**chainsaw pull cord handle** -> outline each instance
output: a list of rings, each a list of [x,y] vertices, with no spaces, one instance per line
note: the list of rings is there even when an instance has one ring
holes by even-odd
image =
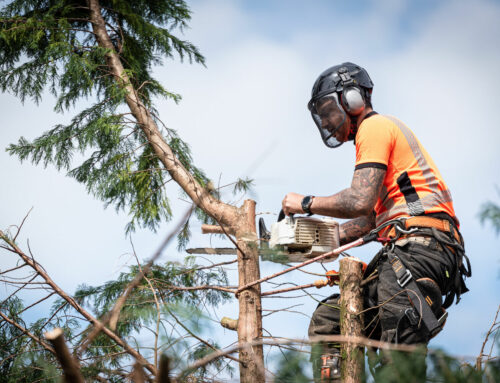
[[[279,222],[283,220],[286,216],[282,208],[279,213],[277,222]],[[295,213],[290,213],[289,217],[293,218],[294,214]]]

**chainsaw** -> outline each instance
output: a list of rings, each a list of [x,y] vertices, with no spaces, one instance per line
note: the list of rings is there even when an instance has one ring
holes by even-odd
[[[318,218],[312,218],[308,216],[286,216],[281,210],[277,222],[273,223],[269,232],[262,217],[259,220],[259,234],[261,246],[260,252],[264,260],[289,263],[303,262],[309,259],[331,251],[339,247],[339,225],[335,220],[326,217]],[[338,256],[331,256],[319,261],[323,263],[334,261]]]

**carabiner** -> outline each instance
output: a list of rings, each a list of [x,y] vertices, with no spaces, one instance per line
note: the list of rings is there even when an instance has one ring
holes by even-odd
[[[397,231],[398,231],[402,234],[410,234],[414,233],[419,230],[418,229],[417,227],[414,227],[407,230],[402,228],[399,226],[395,225],[396,232]]]

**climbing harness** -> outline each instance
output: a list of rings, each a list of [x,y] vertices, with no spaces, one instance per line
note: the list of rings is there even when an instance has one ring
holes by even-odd
[[[405,313],[412,324],[419,325],[422,321],[431,338],[436,335],[442,328],[448,314],[444,309],[450,306],[456,296],[458,304],[461,294],[468,291],[463,278],[471,276],[471,268],[469,260],[464,251],[462,238],[458,230],[448,220],[425,216],[401,218],[388,221],[371,231],[364,239],[364,243],[376,240],[384,244],[384,250],[377,255],[367,268],[376,268],[381,256],[386,255],[396,276],[397,284],[406,291],[414,309],[407,309]],[[454,278],[452,288],[446,294],[445,302],[442,304],[443,312],[438,318],[433,310],[437,306],[436,301],[441,299],[441,296],[437,297],[435,291],[440,291],[435,281],[429,278],[421,278],[416,281],[411,272],[400,258],[395,254],[395,247],[408,242],[424,243],[430,244],[430,238],[434,238],[446,255],[451,259],[456,258],[456,268],[454,272]],[[379,236],[382,231],[385,236]]]

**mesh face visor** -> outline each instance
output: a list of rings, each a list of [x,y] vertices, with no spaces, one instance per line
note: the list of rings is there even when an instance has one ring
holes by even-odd
[[[346,115],[342,107],[339,105],[338,96],[335,92],[333,92],[315,99],[313,99],[309,102],[308,107],[311,113],[313,119],[320,133],[322,139],[326,146],[333,148],[340,146],[343,142],[338,140],[335,135],[340,128],[345,123]]]

